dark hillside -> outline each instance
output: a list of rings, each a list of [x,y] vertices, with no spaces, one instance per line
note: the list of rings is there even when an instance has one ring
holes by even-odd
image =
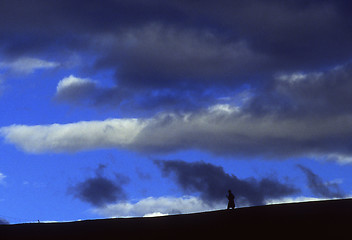
[[[184,239],[206,237],[220,237],[232,235],[234,239],[239,237],[247,239],[268,237],[277,239],[319,237],[330,238],[334,239],[348,235],[352,225],[352,199],[335,200],[299,203],[283,204],[243,208],[232,210],[224,210],[209,212],[149,218],[112,219],[92,220],[64,223],[40,223],[8,225],[0,226],[0,239],[94,239],[118,239],[122,237],[130,239],[142,239],[147,237],[151,239],[175,239],[180,238]]]

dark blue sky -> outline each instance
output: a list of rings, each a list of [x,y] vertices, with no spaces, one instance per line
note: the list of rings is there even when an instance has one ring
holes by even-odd
[[[242,206],[326,198],[341,198],[350,196],[352,149],[352,100],[351,93],[352,19],[350,1],[206,1],[199,3],[188,1],[115,1],[111,0],[103,1],[5,1],[0,2],[0,132],[1,139],[0,194],[0,217],[11,222],[24,222],[41,220],[58,221],[118,216],[145,216],[216,209],[226,207],[226,190],[233,189],[238,207]]]

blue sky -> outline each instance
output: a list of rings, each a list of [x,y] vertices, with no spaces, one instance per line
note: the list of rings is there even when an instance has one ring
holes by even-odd
[[[352,84],[350,16],[350,4],[346,1],[216,1],[205,1],[200,5],[186,1],[56,1],[2,1],[0,8],[0,162],[0,217],[4,222],[63,221],[112,217],[143,216],[193,212],[226,208],[226,191],[232,188],[238,207],[274,203],[350,197],[351,193],[352,133],[351,94]]]

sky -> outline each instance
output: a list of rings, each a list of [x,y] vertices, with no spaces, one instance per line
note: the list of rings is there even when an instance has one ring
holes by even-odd
[[[352,31],[351,2],[342,0],[306,1],[253,0],[245,1],[226,0],[197,2],[193,1],[91,0],[87,1],[1,0],[0,8],[0,223],[14,223],[43,221],[67,221],[116,217],[150,216],[197,212],[227,208],[226,194],[230,188],[235,196],[236,207],[325,199],[347,198],[351,196],[352,148],[352,44]]]

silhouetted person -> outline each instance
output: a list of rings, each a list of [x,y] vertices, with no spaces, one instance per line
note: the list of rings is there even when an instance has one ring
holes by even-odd
[[[228,190],[228,195],[225,196],[228,198],[228,204],[227,209],[231,209],[230,208],[234,209],[235,207],[235,201],[234,203],[235,196],[232,194],[231,190]]]

